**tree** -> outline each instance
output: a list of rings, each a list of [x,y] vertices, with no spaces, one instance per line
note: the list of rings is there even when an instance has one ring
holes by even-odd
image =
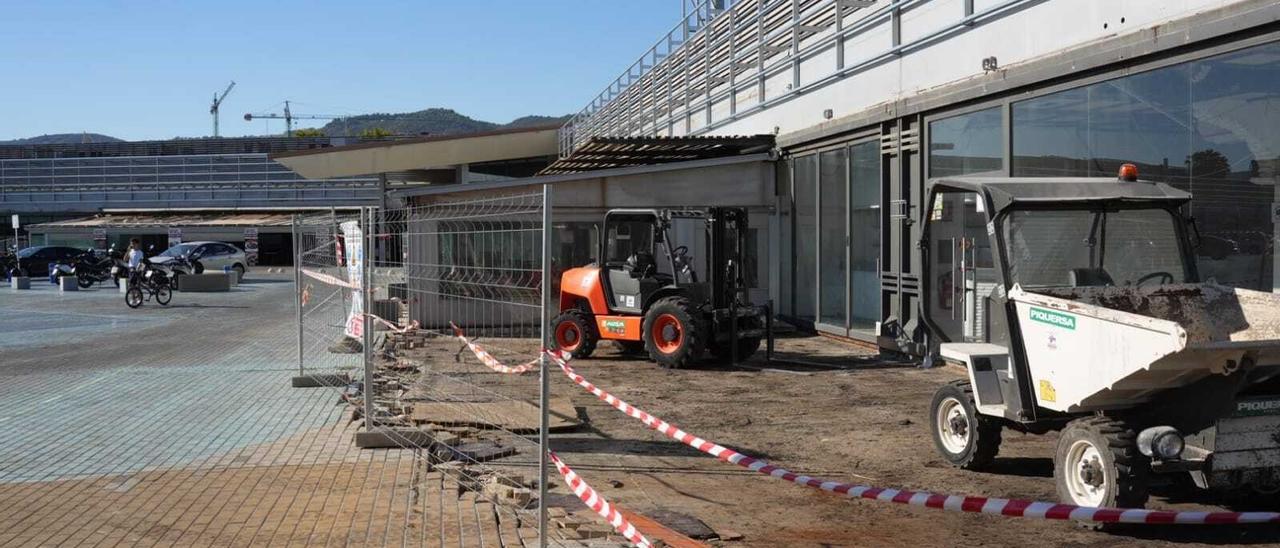
[[[293,137],[323,137],[327,135],[321,129],[315,128],[301,128],[293,131]]]
[[[394,135],[391,131],[378,127],[370,127],[359,132],[359,137],[363,139],[376,139],[388,137]]]
[[[1205,180],[1226,180],[1230,178],[1231,172],[1231,165],[1229,159],[1222,153],[1213,149],[1206,149],[1192,153],[1188,160],[1192,181]]]

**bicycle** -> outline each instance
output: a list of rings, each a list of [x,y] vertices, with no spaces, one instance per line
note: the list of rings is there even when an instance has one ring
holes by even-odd
[[[130,308],[138,308],[144,302],[144,298],[149,301],[154,298],[157,303],[166,307],[172,299],[172,291],[169,276],[162,270],[151,264],[148,259],[143,259],[138,268],[130,273],[128,284],[125,297],[126,303]]]

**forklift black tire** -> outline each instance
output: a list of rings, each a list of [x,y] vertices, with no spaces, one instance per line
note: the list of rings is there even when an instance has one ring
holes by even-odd
[[[1068,504],[1120,508],[1142,508],[1148,500],[1148,481],[1150,473],[1150,461],[1138,449],[1135,430],[1121,420],[1101,416],[1092,416],[1071,421],[1060,433],[1054,461],[1054,478],[1060,500]]]
[[[595,350],[599,337],[593,318],[587,313],[580,310],[574,309],[563,312],[553,320],[554,327],[552,344],[556,349],[569,352],[574,360],[589,357]]]
[[[630,341],[614,340],[621,354],[629,356],[640,356],[645,355],[645,344],[643,340],[639,341]]]
[[[705,329],[695,309],[685,297],[674,296],[661,299],[653,304],[646,313],[642,325],[642,333],[645,346],[651,360],[666,368],[679,369],[693,364],[700,359],[705,347]]]
[[[980,415],[977,411],[972,389],[968,381],[955,381],[936,390],[930,406],[930,431],[937,450],[953,466],[967,470],[980,470],[989,466],[997,455],[1002,439],[1002,425],[994,418]]]

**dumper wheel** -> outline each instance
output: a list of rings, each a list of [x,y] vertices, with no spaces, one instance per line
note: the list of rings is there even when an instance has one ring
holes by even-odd
[[[1149,459],[1141,454],[1137,446],[1135,430],[1122,421],[1108,417],[1092,416],[1071,421],[1060,433],[1054,463],[1054,477],[1060,499],[1065,503],[1091,507],[1142,508],[1148,499]]]
[[[587,313],[581,310],[573,309],[564,312],[554,319],[553,343],[556,349],[569,352],[574,359],[586,358],[592,354],[599,340],[599,335],[593,318]]]
[[[666,297],[655,302],[646,313],[642,325],[642,333],[650,358],[661,366],[676,369],[685,367],[694,363],[700,358],[705,347],[706,329],[696,309],[685,297]]]
[[[937,449],[953,466],[968,470],[978,470],[989,466],[997,455],[1002,439],[1002,426],[995,418],[980,415],[977,411],[972,389],[968,381],[956,381],[943,386],[935,393],[930,408],[932,438]]]

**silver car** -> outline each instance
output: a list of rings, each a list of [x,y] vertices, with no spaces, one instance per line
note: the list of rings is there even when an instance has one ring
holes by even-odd
[[[181,273],[189,273],[198,274],[208,271],[212,272],[235,271],[238,279],[242,280],[247,270],[248,263],[244,252],[232,244],[209,241],[196,241],[177,244],[151,259],[152,264]],[[182,257],[186,259],[190,266],[176,264],[174,259]]]

